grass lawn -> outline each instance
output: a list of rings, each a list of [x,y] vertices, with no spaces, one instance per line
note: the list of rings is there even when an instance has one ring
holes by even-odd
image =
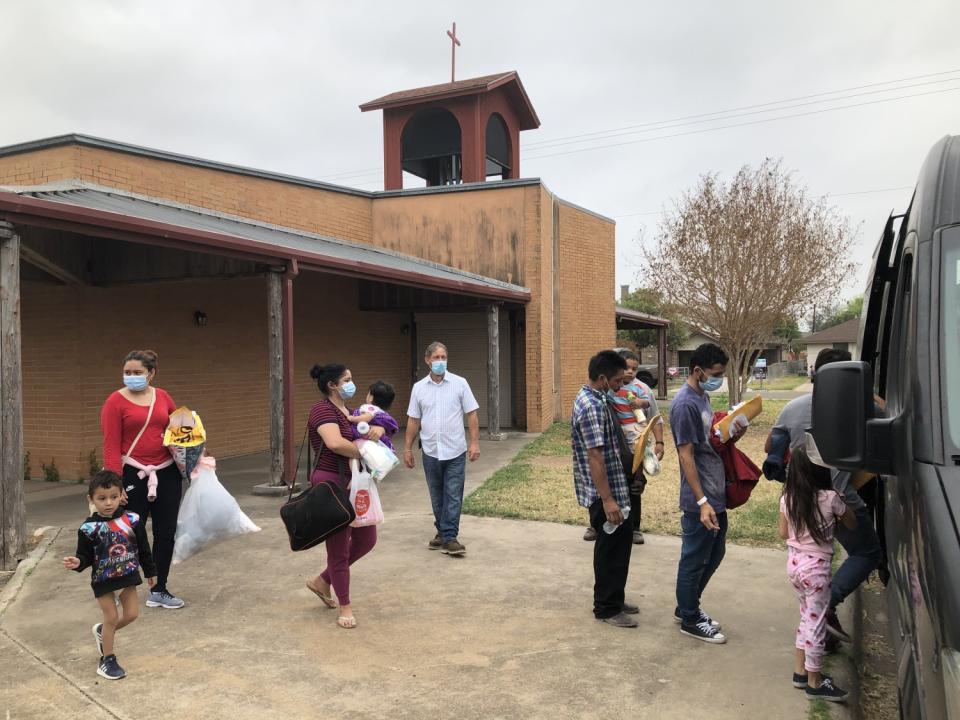
[[[767,391],[791,391],[809,382],[807,375],[789,375],[775,379],[762,380],[762,390]],[[755,390],[761,390],[761,381],[753,379],[748,382],[748,389]]]
[[[573,487],[569,423],[561,422],[555,424],[527,446],[506,466],[502,468],[464,501],[464,513],[476,515],[541,520],[582,525],[586,525],[587,512],[577,504]],[[729,512],[728,540],[741,544],[769,547],[784,547],[777,535],[777,516],[781,484],[761,478],[746,505]],[[660,474],[649,480],[643,496],[643,531],[659,534],[678,535],[680,512],[678,508],[679,478],[678,457],[667,426],[665,433],[667,447]],[[763,443],[785,400],[764,400],[764,412],[753,422],[747,434],[738,445],[759,467],[764,459]],[[714,399],[714,407],[726,407],[726,397]]]

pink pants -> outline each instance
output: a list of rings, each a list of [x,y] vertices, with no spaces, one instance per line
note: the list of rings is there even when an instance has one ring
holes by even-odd
[[[800,608],[800,621],[796,636],[796,647],[805,652],[805,670],[815,672],[820,672],[826,637],[826,615],[830,605],[831,559],[802,552],[793,548],[788,548],[787,574],[799,598]]]
[[[332,586],[341,606],[349,605],[350,566],[369,552],[375,546],[377,539],[376,526],[358,528],[348,527],[327,538],[325,542],[327,553],[327,566],[320,577]],[[311,475],[311,484],[326,481],[341,483],[338,474],[317,470]],[[349,478],[344,481],[349,485]]]

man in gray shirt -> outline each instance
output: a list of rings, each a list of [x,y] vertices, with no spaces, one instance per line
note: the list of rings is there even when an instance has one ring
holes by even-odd
[[[882,552],[878,536],[874,527],[870,511],[851,482],[851,472],[833,470],[833,483],[836,490],[856,513],[857,527],[851,530],[838,523],[835,532],[835,536],[847,553],[848,557],[834,574],[831,583],[831,601],[827,619],[827,630],[833,637],[850,643],[851,638],[842,628],[836,614],[836,607],[862,583],[879,566]],[[774,433],[783,432],[789,434],[789,445],[791,449],[805,443],[807,430],[812,426],[812,393],[790,401],[781,411],[766,443],[766,451],[770,452]],[[832,362],[849,361],[852,355],[846,350],[825,349],[819,353],[816,360],[813,378],[816,382],[816,373],[821,367]]]

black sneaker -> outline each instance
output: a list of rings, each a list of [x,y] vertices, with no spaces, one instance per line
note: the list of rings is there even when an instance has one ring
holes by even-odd
[[[597,531],[592,527],[588,527],[584,533],[583,540],[590,542],[597,540]]]
[[[633,530],[633,543],[636,544],[641,545],[645,543],[644,537],[642,531],[638,530]]]
[[[711,618],[701,609],[699,611],[699,616],[696,622],[697,624],[705,622],[710,624],[714,628],[719,631],[722,627],[721,624]],[[674,623],[682,623],[682,617],[680,613],[679,608],[675,608],[674,619]]]
[[[433,539],[429,541],[428,546],[428,550],[440,550],[443,546],[443,541],[440,534],[438,532]]]
[[[460,556],[465,555],[466,549],[456,538],[443,544],[442,549],[443,554],[454,556]]]
[[[611,617],[605,618],[596,618],[601,622],[622,628],[636,628],[638,625],[638,621],[623,612],[621,612]]]
[[[843,628],[840,622],[835,609],[831,608],[826,615],[826,629],[829,634],[838,640],[847,643],[852,643],[852,638]]]
[[[96,642],[98,651],[98,656],[103,657],[103,647],[102,643],[103,641],[102,632],[103,624],[99,623],[92,626],[92,632]]]
[[[807,674],[794,673],[792,680],[793,687],[799,689],[806,689],[808,686],[808,678]]]
[[[126,673],[118,663],[115,655],[111,654],[103,657],[101,657],[99,666],[97,672],[98,675],[109,680],[119,680],[125,677]]]
[[[712,644],[724,644],[727,640],[726,636],[714,627],[708,622],[701,622],[692,626],[681,622],[681,633]]]
[[[845,702],[848,696],[848,692],[834,685],[831,677],[824,676],[819,687],[815,688],[808,686],[805,691],[808,700],[812,700],[821,699],[830,702]]]

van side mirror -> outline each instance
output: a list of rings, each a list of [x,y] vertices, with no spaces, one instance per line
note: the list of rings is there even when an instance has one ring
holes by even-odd
[[[816,372],[813,394],[812,427],[811,431],[822,459],[833,467],[844,470],[865,470],[882,474],[891,474],[893,466],[893,422],[888,418],[874,418],[872,370],[868,363],[859,361],[829,363]]]

